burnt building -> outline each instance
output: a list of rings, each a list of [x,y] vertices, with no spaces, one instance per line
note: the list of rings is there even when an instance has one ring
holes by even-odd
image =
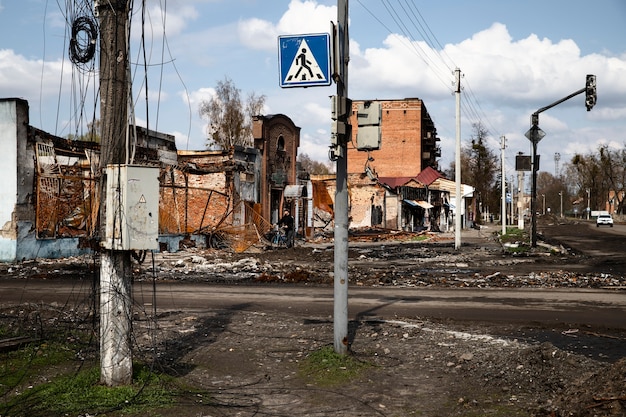
[[[296,126],[290,118],[281,114],[276,115],[258,116],[253,119],[253,126],[254,146],[261,153],[260,190],[261,216],[274,223],[278,221],[283,209],[289,208],[296,219],[296,231],[304,224],[306,205],[302,203],[307,194],[306,185],[298,178],[297,163],[298,148],[300,144],[300,128]]]

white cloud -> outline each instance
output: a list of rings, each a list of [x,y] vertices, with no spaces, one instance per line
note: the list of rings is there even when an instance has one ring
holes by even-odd
[[[325,33],[329,31],[331,21],[335,21],[337,15],[336,6],[329,6],[321,5],[312,0],[292,0],[289,5],[287,10],[280,19],[277,24],[264,20],[256,18],[241,20],[238,25],[238,31],[241,42],[246,46],[252,49],[259,49],[271,51],[276,50],[277,44],[277,36],[284,35],[314,33]]]
[[[196,20],[199,14],[196,8],[191,4],[182,4],[178,5],[169,3],[167,9],[162,9],[163,3],[159,2],[160,3],[148,5],[145,15],[145,21],[142,25],[143,13],[136,13],[133,15],[132,30],[132,37],[136,40],[140,39],[142,34],[142,29],[145,29],[144,37],[152,41],[158,40],[160,42],[165,32],[168,37],[175,37],[184,31],[188,26],[190,22]],[[145,48],[151,49],[149,45]]]
[[[237,28],[241,42],[246,46],[252,49],[265,49],[276,48],[278,33],[276,28],[272,23],[261,19],[253,18],[240,21]]]
[[[216,96],[216,92],[214,88],[200,88],[199,90],[193,91],[188,95],[183,92],[179,93],[183,101],[191,106],[192,109],[198,109],[199,105],[204,101],[208,101]]]
[[[0,88],[4,97],[24,97],[30,100],[39,99],[40,95],[44,96],[58,94],[58,80],[64,68],[71,68],[67,62],[64,66],[63,61],[49,61],[44,63],[42,60],[30,60],[23,56],[16,54],[12,49],[0,49]],[[69,71],[65,72],[69,77]]]

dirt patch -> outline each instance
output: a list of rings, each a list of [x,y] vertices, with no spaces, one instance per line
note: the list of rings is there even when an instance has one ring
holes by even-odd
[[[353,341],[349,354],[370,365],[358,378],[340,386],[317,386],[299,374],[300,364],[307,355],[332,341],[333,325],[331,317],[302,317],[238,311],[227,314],[220,312],[197,315],[175,313],[168,316],[169,329],[161,328],[162,341],[160,363],[168,369],[178,370],[177,376],[204,393],[191,404],[185,403],[174,412],[161,415],[268,415],[407,416],[414,415],[589,416],[622,415],[626,389],[623,383],[624,361],[610,365],[561,350],[549,343],[535,344],[491,335],[485,326],[434,322],[417,318],[399,318],[393,321],[385,320],[351,321],[349,328]]]

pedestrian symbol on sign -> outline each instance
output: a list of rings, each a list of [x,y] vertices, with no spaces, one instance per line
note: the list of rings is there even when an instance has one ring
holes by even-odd
[[[281,87],[293,87],[326,86],[331,84],[330,67],[330,61],[329,34],[314,34],[312,35],[292,35],[279,37],[279,53],[280,83]]]
[[[311,52],[305,39],[303,39],[300,45],[300,53],[297,54],[291,65],[285,81],[287,83],[294,81],[305,81],[316,80],[327,81],[319,65]]]

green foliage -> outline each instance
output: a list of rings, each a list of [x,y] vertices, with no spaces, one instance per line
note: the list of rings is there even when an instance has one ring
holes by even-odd
[[[366,369],[371,366],[368,363],[360,361],[350,354],[342,355],[335,352],[333,346],[326,346],[311,353],[300,366],[299,375],[303,378],[319,386],[334,386],[340,384],[357,377]]]
[[[506,227],[506,234],[501,236],[501,241],[504,242],[513,242],[518,241],[525,238],[526,234],[524,230],[520,229],[517,227]]]

